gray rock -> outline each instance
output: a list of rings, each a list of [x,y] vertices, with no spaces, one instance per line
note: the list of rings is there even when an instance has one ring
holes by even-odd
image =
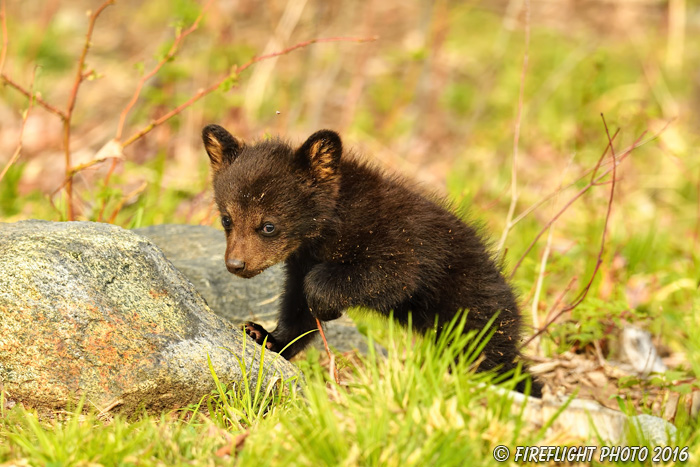
[[[224,233],[211,227],[186,225],[169,225],[165,224],[132,230],[149,238],[162,249],[166,256],[193,284],[206,300],[212,311],[236,324],[252,321],[259,323],[269,330],[273,330],[276,324],[284,278],[284,271],[281,265],[275,265],[252,279],[243,279],[229,273],[224,265],[224,255],[226,246]],[[352,320],[345,314],[341,319],[326,323],[325,333],[330,346],[341,352],[357,349],[366,354],[367,345],[364,336],[360,334]],[[313,343],[318,348],[323,349],[322,341],[317,338]]]
[[[659,446],[665,446],[677,443],[677,428],[673,425],[664,419],[647,414],[641,414],[630,417],[630,422],[634,430],[636,430],[636,436],[640,439],[649,441],[652,445]]]
[[[212,313],[190,282],[168,261],[154,244],[144,237],[112,225],[86,222],[25,221],[12,224],[0,224],[0,382],[9,400],[40,408],[59,408],[78,397],[87,397],[87,404],[101,410],[113,407],[120,411],[131,412],[141,407],[153,410],[167,409],[197,402],[215,387],[206,361],[209,356],[220,380],[225,384],[244,384],[240,360],[247,368],[249,382],[255,385],[260,363],[260,346],[245,338],[241,330]],[[295,367],[269,351],[264,358],[264,386],[292,380],[297,374]]]
[[[622,334],[622,338],[620,343],[622,355],[628,360],[636,372],[644,376],[654,373],[662,373],[668,370],[668,369],[661,359],[653,343],[651,334],[649,332],[632,325],[626,325],[623,329]]]
[[[168,259],[188,278],[204,298],[211,309],[218,315],[238,324],[249,320],[268,323],[275,323],[283,284],[283,272],[281,264],[270,268],[252,279],[243,279],[229,273],[224,264],[225,242],[224,233],[211,227],[187,225],[165,224],[136,229],[132,231],[148,238],[160,248]]]
[[[645,440],[656,446],[665,446],[677,443],[677,430],[675,426],[661,418],[645,414],[629,416],[619,411],[608,408],[595,401],[561,396],[546,395],[541,399],[532,398],[516,392],[508,391],[503,388],[484,386],[488,390],[506,395],[514,402],[514,410],[523,414],[523,418],[533,425],[539,427],[548,426],[545,436],[556,436],[562,439],[580,439],[620,445],[628,444],[628,434],[631,430],[637,438]]]

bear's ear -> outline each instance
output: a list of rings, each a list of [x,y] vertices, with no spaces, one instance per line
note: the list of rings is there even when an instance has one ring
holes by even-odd
[[[209,156],[212,169],[215,174],[232,163],[239,155],[243,146],[242,142],[234,137],[226,130],[220,126],[216,125],[207,125],[202,132],[202,137],[205,148]]]
[[[309,137],[297,151],[297,159],[301,166],[310,170],[315,180],[319,182],[331,181],[336,177],[342,153],[342,143],[340,137],[336,132],[329,130],[320,130]]]

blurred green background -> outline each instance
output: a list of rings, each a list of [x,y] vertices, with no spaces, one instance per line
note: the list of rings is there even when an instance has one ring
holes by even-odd
[[[503,240],[503,265],[520,294],[526,318],[525,338],[556,316],[556,321],[523,351],[537,362],[557,369],[539,373],[551,391],[593,398],[610,407],[664,416],[680,429],[679,441],[698,457],[697,421],[683,415],[697,409],[700,362],[700,52],[700,2],[696,0],[634,0],[433,1],[211,0],[197,29],[184,38],[175,57],[147,82],[126,119],[121,142],[222,79],[222,86],[126,147],[121,157],[97,163],[73,176],[72,197],[75,219],[113,222],[126,228],[165,223],[218,225],[200,133],[205,124],[218,123],[246,141],[278,134],[296,144],[321,127],[336,129],[356,155],[448,197],[465,217],[481,224],[496,248]],[[462,465],[467,457],[481,465],[492,465],[492,445],[563,444],[573,439],[531,426],[508,400],[484,389],[471,373],[448,372],[429,342],[420,345],[404,334],[402,346],[390,344],[387,363],[365,357],[342,363],[346,387],[334,390],[314,351],[301,364],[308,381],[305,395],[246,404],[234,392],[216,395],[208,417],[174,413],[130,423],[118,417],[105,424],[101,416],[40,425],[34,416],[17,408],[7,412],[0,397],[0,448],[0,461],[18,465],[228,465],[236,455],[241,463],[325,465]],[[7,79],[63,110],[71,97],[90,16],[101,1],[7,0],[0,99],[0,221],[31,219],[68,220],[63,121],[35,103],[28,113],[28,100]],[[117,136],[120,118],[142,78],[166,55],[176,37],[195,22],[206,3],[189,0],[122,0],[105,9],[97,20],[70,124],[71,168],[104,157],[103,147]],[[649,330],[670,371],[650,379],[613,376],[622,329],[630,323]],[[609,142],[600,114],[605,116],[618,156],[640,138],[644,142],[619,164],[607,231],[605,225],[611,189],[610,175],[578,197]],[[247,60],[317,38],[376,37],[376,41],[316,43],[255,64],[230,80],[224,77]],[[592,277],[600,256],[600,264],[585,300],[569,311]],[[508,228],[513,172],[518,196]],[[611,167],[609,152],[598,173]],[[385,340],[386,326],[373,326]],[[549,231],[544,228],[563,209]]]
[[[616,332],[628,321],[651,330],[665,356],[694,378],[700,370],[699,316],[700,244],[700,2],[687,0],[581,0],[531,1],[527,12],[524,1],[211,1],[198,29],[185,38],[178,53],[145,86],[125,125],[126,138],[254,57],[318,37],[377,37],[375,41],[318,43],[257,64],[124,149],[124,158],[95,165],[75,175],[73,194],[76,219],[111,221],[126,227],[165,223],[218,224],[209,185],[208,161],[198,136],[204,124],[219,123],[244,140],[280,135],[297,144],[319,128],[335,128],[357,155],[449,197],[467,217],[482,224],[496,244],[505,227],[510,202],[515,126],[519,120],[516,218],[531,206],[548,199],[511,228],[504,244],[506,272],[511,272],[535,236],[590,178],[581,176],[594,167],[609,142],[600,115],[604,114],[618,154],[644,134],[644,143],[618,166],[615,194],[601,266],[585,301],[552,325],[528,354],[553,356],[566,350],[614,354]],[[116,132],[120,116],[141,78],[164,56],[179,31],[192,25],[205,3],[187,0],[124,1],[111,5],[98,18],[84,70],[95,72],[80,86],[71,125],[72,166],[91,161]],[[45,101],[64,109],[71,92],[89,18],[99,1],[6,1],[7,44],[3,73],[28,90],[35,72],[34,88]],[[525,309],[542,324],[581,293],[596,267],[610,192],[610,183],[592,187],[568,209],[527,255],[513,277]],[[36,104],[27,117],[20,156],[0,183],[0,215],[5,223],[30,218],[67,219],[62,121]],[[27,98],[7,84],[0,89],[0,165],[4,168],[18,145]],[[522,115],[517,120],[524,55],[529,57],[524,76]]]

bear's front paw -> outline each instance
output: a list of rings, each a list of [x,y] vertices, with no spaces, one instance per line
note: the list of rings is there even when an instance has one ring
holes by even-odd
[[[321,321],[331,321],[340,318],[342,315],[342,311],[325,308],[321,305],[315,305],[310,304],[309,307],[310,311],[313,316]]]
[[[256,323],[252,322],[246,322],[244,326],[243,326],[247,335],[251,337],[254,341],[260,345],[265,345],[267,349],[278,352],[277,346],[275,340],[269,332],[265,330],[262,326]]]
[[[344,300],[342,294],[337,291],[335,286],[332,268],[327,264],[319,264],[310,271],[305,278],[304,285],[305,297],[311,313],[314,317],[322,321],[330,321],[340,318],[344,309],[348,307],[347,300]]]

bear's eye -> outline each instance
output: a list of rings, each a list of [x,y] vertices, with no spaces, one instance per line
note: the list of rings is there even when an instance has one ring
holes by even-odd
[[[261,229],[261,233],[266,236],[271,236],[275,234],[276,233],[276,229],[274,225],[274,224],[268,222],[263,225]]]
[[[221,223],[224,229],[228,230],[229,229],[232,227],[232,221],[230,217],[228,216],[222,216],[221,219]]]

